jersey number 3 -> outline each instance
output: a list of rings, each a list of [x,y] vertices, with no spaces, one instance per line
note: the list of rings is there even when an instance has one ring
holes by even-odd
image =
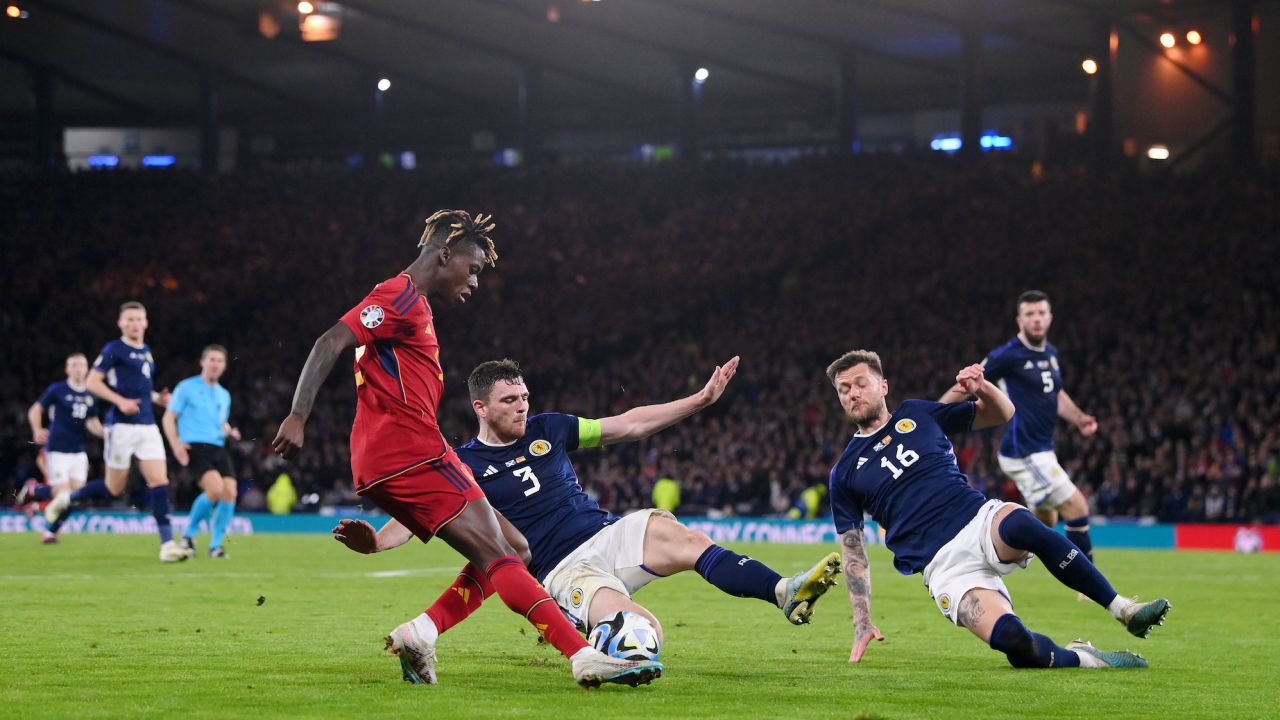
[[[880,462],[881,466],[888,469],[896,481],[903,473],[903,469],[909,467],[917,462],[920,456],[913,450],[906,449],[902,444],[895,446],[897,459],[901,467],[897,466],[886,457],[882,457]]]
[[[526,497],[532,495],[540,490],[540,482],[536,475],[530,467],[522,467],[514,470],[513,473],[519,478],[521,482],[531,482],[533,485],[523,492]]]

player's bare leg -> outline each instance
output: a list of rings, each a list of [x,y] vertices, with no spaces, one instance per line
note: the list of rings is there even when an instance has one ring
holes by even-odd
[[[86,482],[84,479],[74,478],[60,485],[53,489],[53,501],[57,502],[60,509],[51,523],[46,517],[46,529],[42,537],[42,544],[56,544],[58,540],[58,533],[63,523],[69,515],[72,493],[84,487]]]
[[[984,588],[972,588],[963,596],[957,610],[957,618],[960,624],[991,647],[1004,653],[1014,668],[1058,668],[1073,667],[1096,668],[1145,668],[1148,664],[1141,656],[1127,651],[1103,652],[1084,641],[1075,641],[1064,648],[1059,646],[1046,636],[1030,631],[1015,614],[1007,598],[998,591]]]
[[[814,566],[787,578],[751,558],[740,556],[717,545],[704,533],[686,527],[668,514],[655,512],[648,518],[644,542],[644,561],[646,570],[664,576],[688,570],[695,570],[712,584],[730,594],[740,597],[755,597],[776,604],[793,624],[804,624],[809,621],[814,603],[835,583],[840,563],[838,553],[829,553]]]
[[[660,645],[663,640],[663,630],[661,624],[651,612],[626,595],[611,588],[599,588],[595,593],[587,613],[588,627],[593,627],[601,621],[610,617],[621,611],[631,612],[646,618],[657,633]]]

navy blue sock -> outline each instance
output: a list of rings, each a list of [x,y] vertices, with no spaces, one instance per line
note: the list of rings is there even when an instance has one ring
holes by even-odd
[[[748,557],[740,555],[718,545],[712,545],[704,551],[695,564],[694,570],[710,583],[726,593],[738,597],[755,597],[776,606],[777,600],[775,589],[781,576],[769,567]]]
[[[73,509],[70,505],[67,509],[62,512],[54,522],[47,527],[47,531],[54,534],[58,533],[65,522],[72,513]]]
[[[173,536],[170,515],[169,487],[165,485],[149,489],[153,517],[155,518],[159,535],[162,543],[171,541]]]
[[[1093,561],[1092,544],[1089,532],[1090,517],[1087,515],[1077,519],[1065,521],[1067,539],[1073,542],[1085,555],[1091,561]]]
[[[36,486],[32,494],[33,499],[37,501],[47,501],[52,499],[52,488],[47,484],[42,484]]]
[[[1075,652],[1059,646],[1046,636],[1031,632],[1015,614],[1008,613],[998,618],[993,628],[989,643],[992,648],[1004,653],[1014,668],[1056,668],[1077,667],[1081,664],[1079,657]]]
[[[1047,527],[1033,514],[1024,508],[1020,508],[1007,515],[1001,522],[998,529],[1001,539],[1013,548],[1030,551],[1040,558],[1052,575],[1068,587],[1082,593],[1106,609],[1117,594],[1110,584],[1078,547],[1062,535]]]
[[[103,480],[95,480],[87,483],[84,487],[72,492],[71,499],[73,503],[78,503],[85,500],[100,499],[109,499],[113,497]]]

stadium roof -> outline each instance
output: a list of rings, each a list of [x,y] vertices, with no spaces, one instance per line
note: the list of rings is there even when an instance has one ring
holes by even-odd
[[[962,23],[973,19],[984,30],[982,75],[988,103],[1081,101],[1088,91],[1079,63],[1097,43],[1093,16],[1106,12],[1133,21],[1194,20],[1197,14],[1221,13],[1224,2],[1205,0],[712,0],[341,0],[342,36],[333,42],[304,42],[298,37],[296,3],[284,0],[15,0],[28,18],[0,21],[0,77],[0,113],[11,125],[28,116],[31,100],[26,64],[50,66],[55,84],[54,105],[59,125],[169,125],[198,123],[204,70],[217,88],[220,120],[242,130],[324,136],[358,128],[378,78],[388,78],[383,118],[389,136],[426,138],[423,145],[465,142],[478,129],[507,138],[517,131],[521,73],[540,68],[542,100],[538,109],[545,132],[641,131],[674,136],[680,126],[682,86],[698,66],[711,73],[702,89],[701,126],[709,131],[749,133],[798,123],[821,127],[835,116],[834,80],[842,53],[856,54],[860,111],[875,114],[956,107]],[[272,40],[259,33],[259,12],[275,10],[284,29]]]

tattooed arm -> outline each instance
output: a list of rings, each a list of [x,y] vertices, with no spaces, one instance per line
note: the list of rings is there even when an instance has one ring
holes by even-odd
[[[859,662],[872,638],[882,642],[885,638],[871,620],[870,607],[871,582],[869,564],[863,544],[862,528],[853,528],[842,534],[843,572],[850,596],[854,626],[853,645],[849,662],[854,663]]]

